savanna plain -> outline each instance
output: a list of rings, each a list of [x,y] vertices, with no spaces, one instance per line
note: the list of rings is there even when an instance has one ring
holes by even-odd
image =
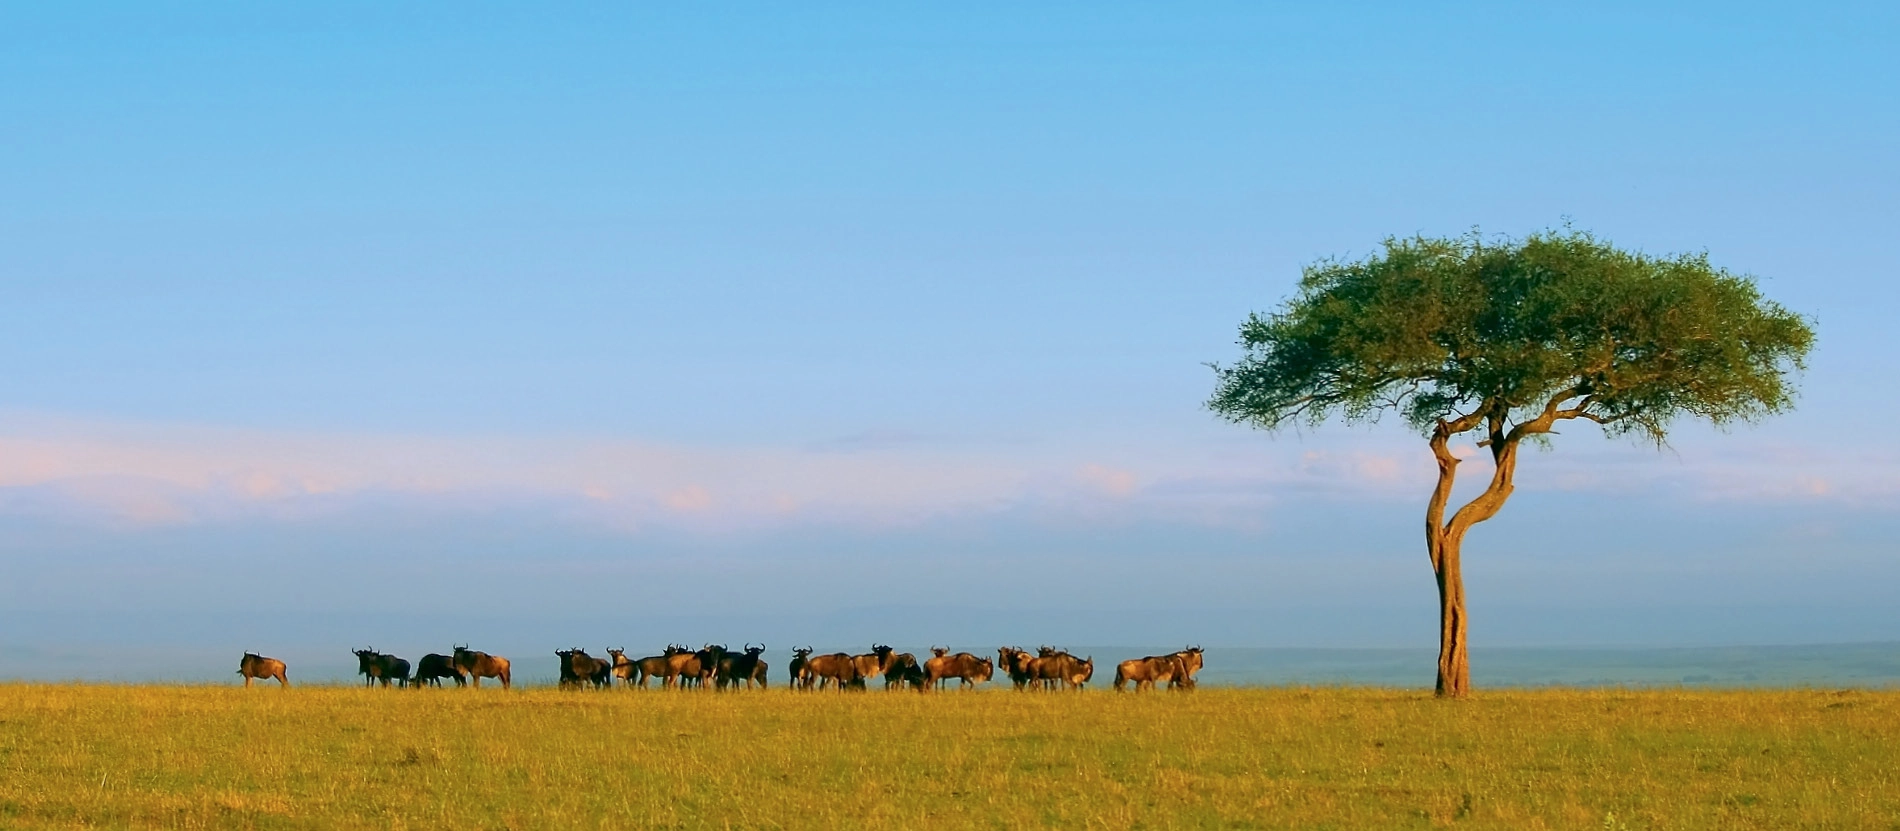
[[[1187,693],[864,692],[844,693],[513,690],[369,690],[345,687],[259,687],[0,684],[0,828],[727,828],[920,827],[1708,829],[1900,828],[1900,691],[1485,690],[1470,700],[1445,702],[1421,691],[1353,688],[1203,688]]]

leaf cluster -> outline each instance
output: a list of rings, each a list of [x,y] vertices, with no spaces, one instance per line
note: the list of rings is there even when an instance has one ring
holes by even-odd
[[[1785,411],[1794,399],[1792,376],[1802,370],[1815,336],[1807,320],[1762,297],[1753,279],[1712,266],[1704,254],[1657,257],[1620,250],[1584,232],[1565,229],[1534,234],[1520,240],[1463,237],[1387,239],[1379,253],[1359,261],[1324,260],[1306,268],[1297,295],[1272,315],[1252,314],[1240,330],[1243,358],[1231,366],[1215,365],[1218,385],[1207,406],[1229,420],[1269,429],[1341,416],[1349,421],[1374,419],[1391,410],[1427,434],[1488,428],[1494,439],[1547,432],[1554,421],[1579,417],[1601,424],[1612,434],[1631,434],[1662,444],[1673,420],[1687,415],[1720,425]]]

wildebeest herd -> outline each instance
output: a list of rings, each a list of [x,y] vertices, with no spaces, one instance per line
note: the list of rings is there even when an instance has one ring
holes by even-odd
[[[931,656],[921,661],[912,653],[898,653],[889,645],[875,644],[867,654],[815,654],[812,647],[794,648],[787,670],[787,684],[795,690],[863,689],[880,677],[886,689],[934,690],[954,678],[961,689],[991,681],[998,667],[1017,690],[1082,689],[1094,676],[1093,656],[1081,658],[1047,645],[1033,652],[1017,647],[1000,647],[994,660],[967,652],[951,653],[947,647],[931,647]],[[710,643],[697,650],[676,644],[667,646],[659,655],[629,659],[622,648],[607,649],[608,657],[597,658],[578,647],[554,651],[560,662],[561,688],[611,688],[617,680],[625,687],[647,689],[649,681],[658,677],[662,688],[765,688],[769,677],[764,645],[747,644],[741,651]],[[512,685],[509,659],[456,645],[450,654],[428,653],[412,666],[408,660],[367,647],[353,651],[366,686],[440,687],[443,679],[479,687],[481,678],[497,678],[505,690]],[[1177,652],[1122,661],[1116,667],[1113,689],[1151,690],[1163,683],[1175,690],[1193,690],[1204,659],[1201,646],[1189,646]],[[254,679],[273,679],[288,687],[284,662],[246,652],[238,672],[247,688]]]

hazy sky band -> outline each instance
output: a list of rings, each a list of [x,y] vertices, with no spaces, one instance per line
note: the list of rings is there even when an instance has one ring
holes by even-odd
[[[1845,640],[1900,637],[1900,616],[1857,592],[1897,577],[1886,556],[1900,454],[1876,418],[1891,409],[1892,343],[1900,122],[1895,10],[1872,3],[1746,12],[1710,5],[1295,12],[1240,4],[1171,9],[1092,5],[934,9],[844,5],[572,13],[338,4],[275,7],[94,4],[0,10],[0,286],[0,557],[15,587],[100,579],[120,601],[164,609],[169,591],[200,607],[346,561],[370,579],[413,581],[474,561],[462,589],[516,592],[519,615],[562,615],[555,587],[571,570],[677,577],[681,561],[740,584],[860,587],[822,605],[873,605],[860,570],[903,590],[1062,578],[1099,557],[1233,564],[1266,588],[1196,625],[1243,632],[1266,605],[1304,594],[1342,611],[1356,603],[1430,606],[1415,524],[1429,470],[1421,443],[1394,424],[1271,439],[1217,422],[1200,407],[1247,311],[1271,309],[1314,258],[1364,255],[1385,234],[1527,231],[1565,221],[1650,252],[1707,250],[1718,265],[1761,276],[1767,295],[1816,318],[1820,339],[1796,415],[1724,436],[1691,429],[1660,455],[1576,429],[1523,464],[1527,521],[1480,528],[1471,541],[1474,581],[1490,556],[1519,592],[1574,584],[1573,568],[1658,562],[1647,588],[1600,585],[1603,604],[1760,603],[1755,587],[1780,583],[1844,611],[1820,631]],[[1127,610],[1160,572],[1141,565],[1046,603],[1075,610]],[[1531,543],[1567,514],[1635,530],[1556,558]],[[267,559],[219,595],[205,563],[161,554],[186,537],[217,562]],[[469,540],[460,529],[502,514],[534,528],[532,541]],[[1660,641],[1716,639],[1687,612],[1654,624]],[[18,588],[11,601],[84,612],[86,598]],[[1160,594],[1145,612],[1179,616],[1208,605],[1190,593]],[[1330,577],[1307,563],[1331,552],[1379,577]],[[1321,641],[1347,611],[1270,632]],[[1402,646],[1428,634],[1401,620],[1361,640]],[[343,601],[291,584],[296,606],[332,609]],[[1751,543],[1725,532],[1750,509],[1763,517]],[[713,551],[692,540],[737,535],[756,542]],[[1146,643],[1137,619],[1108,640]],[[998,609],[1032,601],[989,587]]]

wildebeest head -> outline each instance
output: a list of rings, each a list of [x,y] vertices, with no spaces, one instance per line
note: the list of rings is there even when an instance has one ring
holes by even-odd
[[[792,650],[795,658],[802,659],[808,658],[814,650],[813,647],[808,646],[803,648],[795,648]]]
[[[371,646],[363,649],[352,650],[353,654],[359,658],[359,674],[370,674],[381,670],[380,655]]]
[[[949,651],[947,646],[943,647],[933,646],[929,648],[934,658],[935,657],[943,657],[947,655]]]
[[[767,649],[763,643],[755,647],[748,642],[745,647],[744,652],[747,657],[751,659],[756,659]]]

